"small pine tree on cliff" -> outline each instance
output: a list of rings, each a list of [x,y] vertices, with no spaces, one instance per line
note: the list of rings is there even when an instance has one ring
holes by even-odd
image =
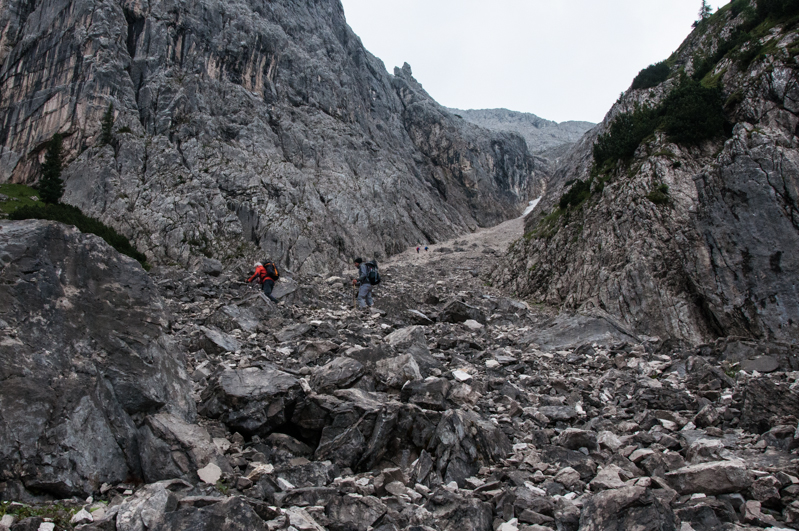
[[[48,144],[47,150],[42,168],[42,175],[39,185],[39,195],[42,202],[49,204],[57,204],[60,200],[64,191],[63,182],[60,177],[62,168],[62,138],[61,134],[55,134]]]
[[[711,17],[712,13],[712,8],[707,2],[707,0],[702,0],[702,4],[699,13],[699,19],[693,23],[693,27],[697,27]]]
[[[113,138],[114,114],[114,108],[112,102],[103,116],[101,124],[101,128],[100,145],[106,145],[112,142]]]

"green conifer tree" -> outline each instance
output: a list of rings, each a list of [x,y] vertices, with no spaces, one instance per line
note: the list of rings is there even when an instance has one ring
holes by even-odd
[[[709,19],[712,14],[712,10],[711,6],[707,2],[707,0],[702,0],[702,5],[699,12],[699,19],[691,25],[695,28]]]
[[[113,141],[114,112],[113,102],[111,103],[103,116],[101,124],[101,128],[100,145],[107,145]]]
[[[701,22],[707,19],[712,15],[712,10],[711,6],[707,2],[707,0],[703,0],[701,8],[699,14]]]
[[[57,204],[60,200],[64,191],[63,182],[60,177],[62,169],[62,135],[57,133],[52,138],[48,144],[47,150],[42,168],[42,176],[39,183],[39,196],[42,201],[48,204]]]

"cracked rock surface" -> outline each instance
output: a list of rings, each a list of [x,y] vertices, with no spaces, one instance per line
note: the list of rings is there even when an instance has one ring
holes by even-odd
[[[65,200],[125,234],[153,263],[197,266],[203,255],[224,261],[250,254],[257,248],[285,267],[309,273],[333,270],[356,254],[388,256],[418,242],[435,242],[517,216],[529,199],[536,197],[549,171],[549,161],[530,154],[521,135],[485,130],[456,117],[427,94],[406,63],[389,75],[384,64],[368,52],[346,23],[341,2],[222,0],[195,2],[104,0],[60,0],[36,4],[13,0],[0,6],[0,182],[34,182],[39,176],[45,143],[56,133],[64,134]],[[113,141],[105,146],[99,142],[102,116],[112,103],[116,114]]]
[[[709,57],[742,22],[744,17],[732,18],[730,10],[720,13],[712,31],[695,30],[674,54],[674,76],[653,88],[626,91],[603,122],[585,136],[559,164],[540,204],[527,218],[524,237],[518,241],[495,274],[499,283],[522,296],[568,309],[601,308],[641,334],[682,339],[694,344],[729,335],[795,344],[799,333],[799,255],[791,251],[799,246],[799,145],[795,131],[799,120],[799,80],[796,59],[787,49],[799,36],[792,25],[776,25],[767,39],[774,50],[745,66],[729,56],[722,59],[712,72],[728,104],[723,108],[731,130],[727,138],[706,141],[697,146],[676,145],[660,130],[640,145],[632,159],[602,176],[602,184],[592,177],[592,147],[598,135],[607,132],[612,119],[641,105],[656,106],[677,86],[679,68],[691,75],[697,57]],[[558,209],[559,199],[575,180],[593,181],[593,195],[580,207],[564,212]],[[653,191],[664,185],[668,191],[657,203],[651,199]]]
[[[799,520],[799,474],[796,427],[799,422],[799,376],[790,353],[771,352],[769,344],[730,339],[687,347],[633,333],[604,313],[560,314],[516,300],[485,282],[497,254],[523,230],[521,219],[416,253],[413,248],[380,265],[384,283],[375,289],[376,305],[369,311],[352,310],[351,270],[332,275],[294,275],[296,287],[276,305],[264,301],[254,286],[245,284],[247,264],[210,274],[158,267],[146,284],[171,318],[163,331],[174,342],[175,364],[191,381],[183,380],[185,397],[196,401],[197,420],[166,411],[130,416],[143,461],[161,477],[107,478],[99,485],[83,482],[67,493],[42,482],[25,491],[27,475],[5,466],[1,494],[4,500],[21,500],[41,510],[65,506],[75,514],[84,507],[94,518],[79,525],[88,530],[179,529],[479,530],[648,529],[743,530],[767,527],[797,528]],[[769,373],[740,370],[731,353],[748,349],[773,357],[777,367]],[[55,224],[19,222],[12,230],[59,231],[60,239],[93,240]],[[15,341],[36,346],[36,338],[26,337],[4,311],[4,355]],[[453,300],[484,315],[480,328],[449,317]],[[22,269],[23,258],[7,261],[1,275]],[[126,260],[132,277],[148,280],[135,263]],[[123,288],[115,301],[129,301]],[[11,526],[33,525],[30,517]],[[51,456],[44,447],[37,458]],[[99,265],[110,259],[94,256]]]

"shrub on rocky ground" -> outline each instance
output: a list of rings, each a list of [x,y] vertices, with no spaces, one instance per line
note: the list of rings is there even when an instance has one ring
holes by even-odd
[[[669,78],[670,69],[665,60],[651,65],[640,71],[633,81],[631,87],[633,90],[650,88],[658,85]]]
[[[15,220],[34,219],[41,219],[61,222],[75,226],[82,232],[94,234],[102,238],[119,252],[137,260],[145,269],[149,269],[146,256],[135,248],[125,236],[119,234],[115,230],[96,219],[85,215],[79,208],[64,204],[51,204],[47,205],[33,205],[20,207],[9,214],[9,219]]]

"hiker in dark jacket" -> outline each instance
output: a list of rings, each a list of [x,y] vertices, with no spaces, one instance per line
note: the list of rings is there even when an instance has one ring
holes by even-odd
[[[352,281],[353,285],[359,285],[358,296],[358,304],[359,308],[364,308],[373,306],[372,285],[368,279],[368,270],[366,265],[361,258],[354,258],[354,264],[358,271],[358,278],[353,278]]]
[[[249,278],[247,282],[252,282],[255,278],[262,285],[263,293],[272,301],[277,304],[280,301],[271,295],[276,280],[278,275],[277,270],[273,263],[268,261],[266,265],[271,266],[271,272],[260,262],[255,262],[255,273]]]

